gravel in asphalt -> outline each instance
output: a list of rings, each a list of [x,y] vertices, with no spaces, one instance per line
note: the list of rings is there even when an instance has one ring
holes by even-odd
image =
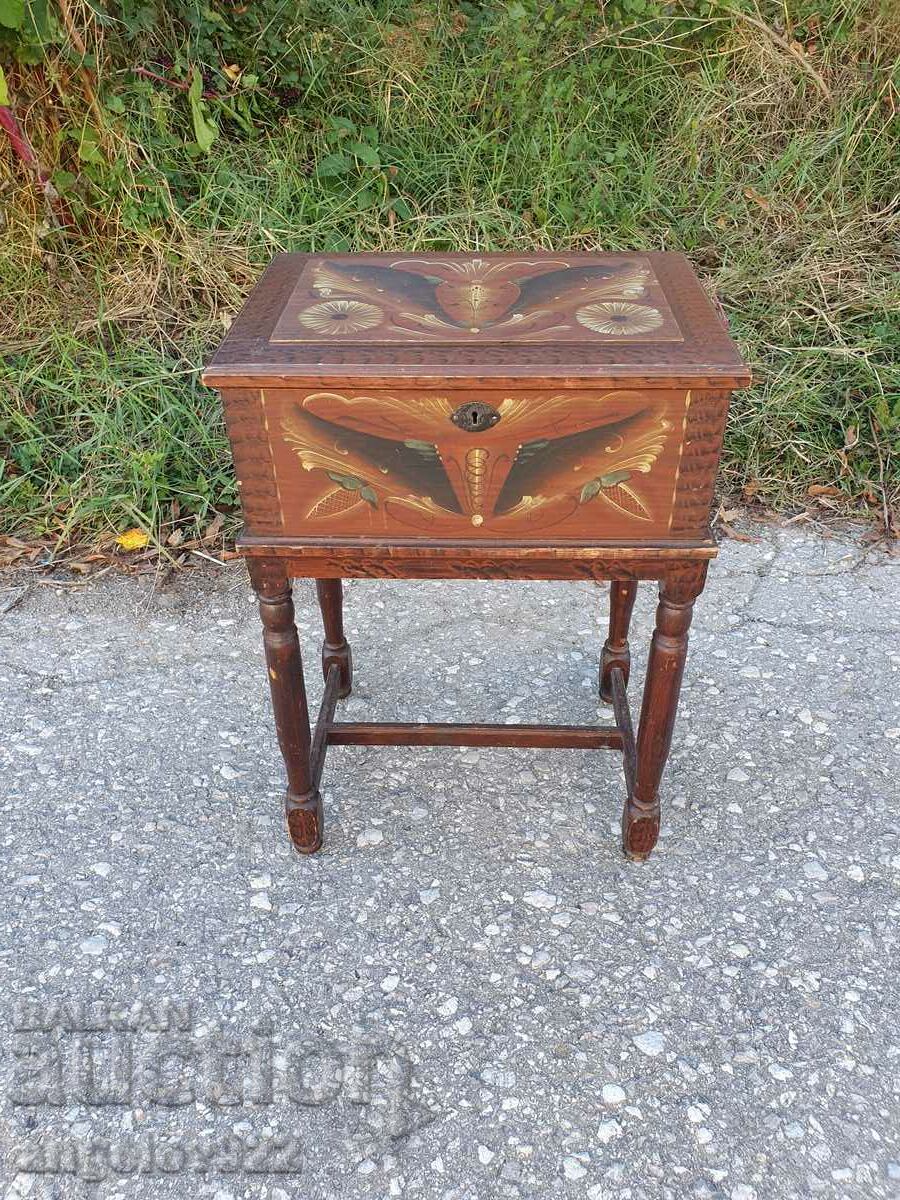
[[[323,778],[326,848],[311,860],[294,855],[282,826],[283,772],[272,729],[258,620],[242,564],[158,587],[153,579],[109,578],[83,589],[35,586],[0,618],[0,773],[3,814],[3,928],[0,940],[0,1131],[7,1197],[390,1197],[758,1198],[900,1196],[900,809],[900,651],[899,564],[849,536],[759,525],[751,542],[726,542],[697,608],[674,744],[664,782],[662,839],[647,864],[626,863],[617,844],[623,788],[620,757],[608,752],[332,747]],[[597,662],[607,614],[607,588],[588,584],[352,581],[344,608],[357,678],[341,718],[585,722],[610,718],[597,699]],[[294,588],[312,706],[321,694],[318,617],[311,583]],[[632,706],[636,712],[656,594],[642,584],[633,620]]]

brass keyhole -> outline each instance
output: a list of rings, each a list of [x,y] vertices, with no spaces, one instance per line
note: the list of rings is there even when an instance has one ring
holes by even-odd
[[[451,415],[451,421],[461,429],[468,432],[482,432],[494,426],[500,419],[500,414],[492,405],[479,401],[461,406]]]

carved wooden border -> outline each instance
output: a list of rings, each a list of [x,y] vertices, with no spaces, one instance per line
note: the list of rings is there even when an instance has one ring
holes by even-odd
[[[231,444],[244,515],[247,532],[264,535],[279,535],[284,531],[281,510],[261,392],[257,389],[225,387],[221,389],[226,425]]]
[[[350,578],[441,579],[445,578],[554,580],[666,580],[673,587],[686,586],[690,591],[695,581],[703,578],[708,561],[718,553],[714,544],[685,548],[583,550],[576,547],[566,549],[534,548],[494,548],[438,546],[382,546],[331,548],[325,547],[271,546],[262,539],[255,546],[243,541],[240,549],[252,559],[252,571],[257,572],[256,562],[262,558],[276,575],[282,572],[293,578]]]
[[[670,527],[673,537],[703,536],[708,529],[718,464],[731,395],[730,391],[692,390],[691,401],[683,434],[682,454],[678,470]]]

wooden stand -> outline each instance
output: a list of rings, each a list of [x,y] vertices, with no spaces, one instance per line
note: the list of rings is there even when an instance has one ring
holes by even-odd
[[[293,619],[290,579],[312,573],[328,561],[277,547],[280,553],[267,555],[264,547],[245,540],[243,547],[250,556],[250,573],[259,601],[278,738],[287,771],[286,815],[290,837],[299,853],[312,854],[323,845],[323,814],[319,785],[329,745],[389,745],[536,748],[612,749],[622,752],[626,790],[622,819],[623,850],[632,861],[646,860],[656,843],[659,831],[659,787],[671,743],[685,661],[693,604],[704,585],[710,548],[694,550],[704,557],[673,558],[647,552],[621,552],[590,561],[590,578],[612,575],[609,636],[602,650],[601,695],[613,706],[615,724],[592,726],[355,722],[335,721],[337,702],[350,693],[352,676],[350,649],[343,635],[342,582],[340,578],[317,578],[316,585],[326,633],[322,656],[325,686],[317,719],[311,734],[299,645]],[[640,578],[659,578],[659,602],[636,741],[627,694],[629,666],[628,631],[637,588],[637,577],[621,578],[626,571]],[[389,574],[433,578],[447,558],[437,548],[431,561],[419,550],[399,572],[396,556]],[[478,564],[469,560],[468,577],[510,578],[510,562],[497,565],[484,556]],[[537,573],[533,558],[527,578],[570,578],[583,575],[561,560]],[[347,567],[354,575],[388,574],[370,559],[361,565],[348,556]]]

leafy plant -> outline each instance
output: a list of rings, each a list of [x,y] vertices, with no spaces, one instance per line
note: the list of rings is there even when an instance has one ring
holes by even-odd
[[[208,153],[217,137],[219,132],[217,124],[207,117],[207,105],[202,98],[202,77],[199,69],[195,66],[192,71],[191,82],[188,92],[193,123],[193,127],[197,146],[201,152]]]
[[[812,503],[885,514],[900,496],[900,327],[897,102],[900,25],[884,0],[608,0],[536,0],[446,4],[431,0],[312,0],[203,5],[187,0],[110,0],[64,7],[46,0],[0,0],[0,275],[1,286],[0,499],[5,527],[64,536],[204,521],[209,508],[233,509],[237,491],[215,397],[197,384],[198,369],[274,251],[284,250],[602,250],[656,248],[683,249],[722,301],[754,372],[754,386],[734,397],[723,465],[726,486],[773,507]],[[630,480],[589,480],[585,501],[638,513]],[[335,483],[336,506],[351,496],[374,503],[358,489]]]
[[[412,217],[412,210],[395,184],[399,171],[396,161],[399,153],[381,140],[376,125],[359,126],[347,117],[328,116],[323,133],[324,152],[316,161],[316,171],[318,178],[339,193],[349,198],[357,212],[374,212],[385,216],[392,224],[396,218],[407,219]]]

